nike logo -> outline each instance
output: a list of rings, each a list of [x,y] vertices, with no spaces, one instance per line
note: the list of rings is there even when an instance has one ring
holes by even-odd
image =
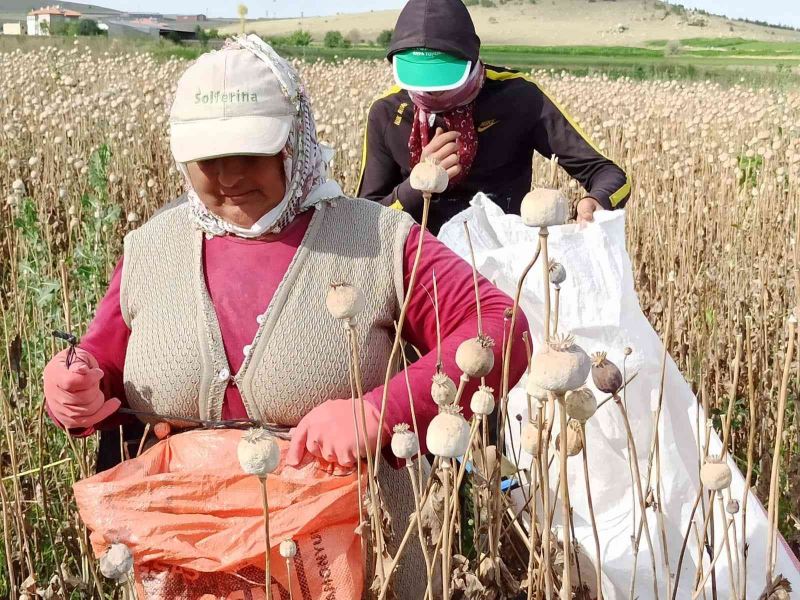
[[[487,130],[499,122],[499,120],[495,119],[490,119],[479,124],[477,128],[478,133],[481,133]]]

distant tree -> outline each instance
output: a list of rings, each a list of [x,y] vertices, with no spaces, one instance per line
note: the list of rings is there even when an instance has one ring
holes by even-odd
[[[345,40],[341,32],[337,31],[328,31],[324,37],[323,43],[325,47],[332,48],[339,48],[344,46]]]
[[[484,7],[485,8],[496,8],[496,3],[492,0],[480,0],[480,6]]]
[[[45,21],[40,21],[39,24],[39,28],[41,32],[42,35],[48,35],[51,33],[50,30],[49,23]],[[58,34],[54,31],[52,31],[54,35]],[[54,30],[56,29],[58,28],[54,26]],[[56,26],[60,25],[58,22]]]
[[[473,6],[477,6],[480,4],[480,0],[463,0],[464,4],[469,7]]]
[[[245,31],[245,20],[248,13],[248,7],[242,3],[237,6],[237,12],[239,16],[241,25],[241,32],[244,33]]]
[[[172,30],[166,35],[166,39],[172,42],[176,45],[181,46],[183,45],[183,40],[181,37],[179,32]]]
[[[673,56],[679,54],[681,50],[681,43],[677,40],[669,40],[665,47],[665,56]]]
[[[393,30],[389,29],[390,30],[383,30],[378,36],[376,40],[379,46],[387,47],[390,45],[393,34]]]
[[[362,39],[359,29],[353,29],[349,31],[346,37],[347,41],[354,45],[361,43]]]
[[[207,48],[209,40],[211,39],[209,33],[198,24],[195,29],[196,38],[200,43],[202,48]]]
[[[101,35],[103,32],[99,27],[97,22],[92,19],[82,19],[78,21],[77,28],[77,35],[84,36],[92,36]]]
[[[296,46],[309,46],[313,40],[312,36],[309,32],[301,30],[297,30],[290,35],[288,39],[289,45]]]

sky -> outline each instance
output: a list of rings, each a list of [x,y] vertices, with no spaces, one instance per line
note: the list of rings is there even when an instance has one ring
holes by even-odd
[[[334,14],[338,12],[358,12],[394,8],[398,8],[404,4],[404,0],[243,0],[249,9],[248,18],[280,17],[290,17],[299,16],[301,12],[308,16]],[[688,7],[705,9],[710,12],[736,18],[747,18],[800,27],[800,0],[693,0],[676,0]],[[214,17],[235,17],[238,0],[95,0],[95,3],[119,10],[147,12],[176,13],[194,13],[201,12]]]

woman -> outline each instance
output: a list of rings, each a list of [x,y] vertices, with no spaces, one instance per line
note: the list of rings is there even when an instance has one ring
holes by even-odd
[[[180,79],[171,112],[171,148],[188,187],[188,202],[166,209],[125,238],[124,255],[71,366],[65,350],[53,358],[44,372],[46,404],[55,422],[81,436],[117,423],[119,405],[151,413],[212,420],[246,418],[295,428],[287,462],[298,466],[306,453],[348,468],[363,455],[354,438],[348,359],[342,327],[325,310],[325,296],[331,282],[346,282],[363,289],[368,300],[357,322],[367,411],[368,442],[377,443],[384,378],[394,337],[393,327],[406,294],[412,294],[403,337],[424,355],[407,370],[422,439],[437,409],[429,394],[437,358],[435,316],[428,293],[437,271],[445,371],[455,380],[460,374],[453,360],[458,343],[477,334],[477,324],[471,267],[418,227],[407,214],[366,201],[345,198],[336,182],[328,180],[309,104],[295,70],[256,36],[230,41],[223,50],[203,55]],[[485,280],[479,281],[484,332],[499,341],[504,337],[503,313],[512,301]],[[396,530],[402,530],[414,503],[402,474],[386,468],[380,472]],[[411,421],[406,377],[401,373],[390,380],[382,441],[387,445],[394,425]],[[398,587],[417,599],[421,578],[409,564],[398,576]],[[407,288],[419,236],[424,236],[417,289]],[[520,339],[511,360],[511,377],[516,382],[527,363]],[[499,383],[499,343],[497,367],[487,379],[488,386]],[[519,339],[527,324],[522,319],[513,335]]]
[[[446,221],[467,207],[475,194],[483,191],[507,213],[519,214],[522,198],[530,189],[534,150],[547,159],[556,154],[560,165],[585,188],[586,194],[577,204],[578,222],[592,221],[595,210],[623,208],[630,194],[631,185],[626,173],[600,151],[566,112],[525,74],[484,64],[479,58],[480,40],[463,0],[408,0],[398,19],[386,57],[392,62],[397,85],[377,99],[370,108],[364,142],[362,170],[357,195],[419,216],[423,197],[409,186],[410,170],[427,155],[439,159],[452,180],[446,192],[435,196],[430,209],[429,229],[436,234]]]

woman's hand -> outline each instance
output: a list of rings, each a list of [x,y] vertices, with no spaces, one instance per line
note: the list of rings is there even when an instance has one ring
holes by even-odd
[[[357,405],[360,448],[356,448],[355,422],[352,400],[329,400],[310,411],[292,431],[291,443],[286,460],[290,466],[297,466],[301,463],[306,452],[327,462],[336,464],[346,468],[354,467],[357,460],[366,455],[361,426],[360,410]],[[366,401],[364,407],[366,418],[367,441],[373,449],[377,441],[380,417],[379,410]],[[387,441],[392,437],[385,432],[381,439]]]
[[[99,367],[96,360],[90,353],[77,348],[72,363],[67,368],[66,360],[69,350],[63,350],[53,357],[44,370],[44,392],[48,408],[55,419],[67,429],[92,427],[110,416],[120,407],[120,401],[114,397],[106,401],[99,385],[104,373]]]

